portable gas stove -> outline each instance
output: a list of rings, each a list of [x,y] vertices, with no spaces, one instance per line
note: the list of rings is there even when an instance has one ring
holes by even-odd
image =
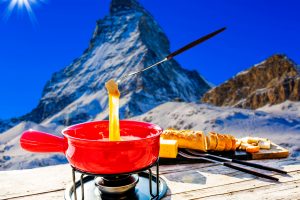
[[[124,174],[115,174],[111,175],[95,174],[86,173],[72,167],[73,183],[69,184],[65,191],[65,200],[116,200],[120,199],[125,200],[138,200],[161,199],[166,194],[167,188],[166,182],[161,178],[159,176],[159,164],[158,159],[153,165],[149,166],[144,169]],[[80,173],[80,180],[76,181],[75,172]],[[156,175],[153,174],[151,168],[155,166],[156,168]]]

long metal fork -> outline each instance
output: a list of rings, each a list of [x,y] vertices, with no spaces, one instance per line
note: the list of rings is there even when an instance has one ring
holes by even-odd
[[[205,41],[222,32],[227,28],[225,27],[222,28],[218,30],[208,34],[192,42],[177,50],[173,52],[160,61],[145,68],[141,70],[124,75],[120,77],[117,81],[117,83],[119,83],[123,80],[130,76],[138,74],[143,72],[147,70],[160,64],[169,60],[187,50]]]
[[[275,181],[279,181],[279,179],[275,177],[252,170],[248,169],[235,165],[230,162],[223,162],[219,161],[209,158],[205,157],[201,157],[193,156],[186,154],[182,152],[178,152],[178,154],[185,158],[192,159],[196,159],[203,160],[215,163],[220,164],[227,167],[240,171],[250,174],[260,177]]]
[[[231,162],[239,164],[256,168],[265,170],[277,172],[283,174],[287,174],[287,172],[283,170],[267,166],[259,164],[248,162],[236,159],[232,159],[223,157],[210,154],[206,153],[201,153],[193,150],[187,149],[186,150],[186,151],[194,156],[197,156],[204,157],[220,161],[227,162]]]

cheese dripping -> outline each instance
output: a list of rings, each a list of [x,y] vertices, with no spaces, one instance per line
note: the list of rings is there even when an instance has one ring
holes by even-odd
[[[119,103],[120,93],[118,89],[118,84],[112,79],[105,83],[105,86],[108,92],[109,98],[109,141],[121,141],[120,137],[119,118]]]

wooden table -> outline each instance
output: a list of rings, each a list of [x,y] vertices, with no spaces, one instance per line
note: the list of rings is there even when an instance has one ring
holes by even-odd
[[[246,200],[261,199],[300,199],[300,160],[295,158],[277,160],[262,160],[254,162],[280,168],[288,171],[288,175],[281,175],[270,172],[267,173],[280,178],[280,182],[271,181],[240,172],[217,164],[207,163],[186,164],[170,165],[160,166],[160,174],[166,181],[169,189],[165,199],[206,199],[210,200],[221,199],[242,199]],[[67,184],[71,182],[71,169],[69,165],[59,165],[54,166],[25,170],[9,171],[4,171],[0,172],[0,200],[8,199],[17,200],[47,200],[59,200],[63,199],[65,188]]]

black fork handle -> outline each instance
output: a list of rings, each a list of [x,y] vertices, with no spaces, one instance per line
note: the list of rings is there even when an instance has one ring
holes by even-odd
[[[279,181],[279,179],[275,177],[273,177],[269,175],[264,174],[259,172],[244,168],[240,167],[236,165],[234,165],[228,162],[224,162],[223,165],[230,168],[241,171],[247,173],[260,177],[275,181]]]
[[[247,162],[235,159],[232,159],[232,162],[248,166],[255,167],[255,168],[267,170],[276,172],[284,174],[287,174],[287,172],[283,170],[278,169],[271,167],[270,167],[263,165],[257,164],[255,163]]]
[[[185,51],[205,41],[222,32],[227,28],[225,27],[224,27],[220,29],[211,33],[196,40],[177,50],[173,52],[166,57],[167,59],[168,60],[169,60],[179,54],[180,54]]]

